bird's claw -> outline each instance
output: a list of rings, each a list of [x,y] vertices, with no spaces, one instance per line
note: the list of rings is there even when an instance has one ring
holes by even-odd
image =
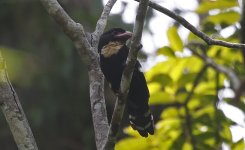
[[[137,51],[138,50],[142,49],[143,46],[140,42],[136,47]]]

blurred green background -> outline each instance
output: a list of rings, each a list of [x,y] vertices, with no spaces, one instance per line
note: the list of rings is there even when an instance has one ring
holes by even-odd
[[[71,41],[63,32],[52,18],[46,12],[39,0],[0,0],[0,48],[3,55],[7,62],[8,72],[12,83],[18,95],[31,127],[39,148],[45,150],[70,150],[95,149],[94,135],[90,109],[88,82],[87,71]],[[92,31],[101,12],[102,8],[102,4],[100,0],[62,0],[61,3],[72,18],[79,22],[83,23],[87,31]],[[4,117],[0,112],[0,150],[17,150],[16,146]]]

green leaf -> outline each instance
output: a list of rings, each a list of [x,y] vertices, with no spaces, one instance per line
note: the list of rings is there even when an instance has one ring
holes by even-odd
[[[203,64],[202,60],[196,57],[192,56],[189,57],[181,58],[183,59],[187,59],[187,61],[185,65],[185,67],[183,71],[185,72],[183,73],[190,73],[195,72],[193,73],[199,72],[201,68],[203,65]]]
[[[238,62],[243,62],[243,58],[241,54],[239,52],[231,50],[232,49],[228,49],[224,51],[222,51],[221,55],[222,59],[221,60],[220,58],[218,63],[221,63],[226,65],[230,65],[230,66],[237,61]],[[232,56],[234,57],[229,57]]]
[[[157,128],[159,134],[164,134],[162,135],[172,139],[176,139],[177,137],[181,135],[182,131],[180,127],[181,127],[182,122],[180,118],[166,118],[162,120],[161,120],[156,124],[156,128]]]
[[[160,120],[156,125],[156,127],[159,129],[163,128],[168,129],[170,128],[173,129],[177,128],[181,126],[181,120],[178,118],[166,118],[168,119]]]
[[[130,126],[129,126],[123,129],[123,131],[124,133],[129,135],[133,137],[136,137],[137,138],[142,136],[135,130]]]
[[[133,150],[147,150],[149,148],[150,144],[151,143],[147,142],[147,139],[143,138],[127,138],[122,140],[121,140],[116,144],[115,149],[118,150],[128,150],[129,148]]]
[[[188,142],[185,142],[183,145],[182,150],[193,150],[192,144]]]
[[[178,59],[175,64],[171,69],[169,72],[170,75],[173,80],[174,81],[178,81],[178,80],[184,72],[184,68],[185,69],[188,62],[188,59]]]
[[[175,82],[176,82],[180,79],[182,75],[192,72],[196,72],[200,71],[201,66],[203,66],[203,62],[199,59],[195,57],[191,56],[190,57],[180,58],[182,59],[177,59],[176,58],[175,63],[176,64],[172,65],[172,67],[168,72],[173,80]]]
[[[224,50],[225,52],[227,48],[228,50],[229,48],[217,46],[210,46],[210,49],[209,47],[207,55],[211,57],[218,58],[222,57],[221,56],[221,54]]]
[[[157,82],[150,82],[152,83],[148,83],[148,87],[150,94],[154,94],[160,92],[161,88],[161,84]]]
[[[202,82],[200,83],[199,83],[195,90],[195,93],[202,94],[203,93],[211,95],[215,95],[216,93],[215,88],[216,90],[216,86],[214,82]]]
[[[182,134],[177,138],[175,139],[170,148],[172,150],[179,150],[183,148],[181,147],[183,147],[186,140],[186,136],[185,138],[184,134]]]
[[[171,118],[178,117],[179,115],[178,110],[175,108],[170,108],[172,107],[168,108],[163,111],[162,112],[161,117],[162,119]]]
[[[197,73],[187,73],[189,74],[184,74],[180,77],[178,81],[177,80],[178,87],[184,87],[186,84],[191,83],[193,82],[196,77]]]
[[[205,0],[207,1],[203,1],[196,10],[197,13],[207,13],[211,10],[216,9],[225,9],[233,7],[238,6],[237,0],[221,0],[211,1]]]
[[[195,112],[193,112],[193,116],[195,117],[193,120],[193,122],[197,124],[197,123],[206,125],[211,127],[213,124],[212,120],[213,122],[213,120],[208,113],[198,114],[196,116]],[[196,117],[197,116],[199,117]]]
[[[203,93],[205,94],[198,94],[194,93],[191,99],[188,104],[188,108],[192,110],[193,108],[193,110],[201,107],[213,104],[214,100],[215,101],[217,97],[216,95],[210,95]]]
[[[187,91],[185,89],[181,88],[182,89],[178,89],[178,91],[176,93],[175,98],[176,96],[176,101],[177,101],[181,103],[185,103],[185,101],[188,95]]]
[[[204,143],[199,143],[201,144],[197,144],[197,149],[200,150],[217,150],[218,148],[213,145],[215,144],[212,145]],[[213,143],[216,141],[214,139],[210,139],[212,140],[212,144]]]
[[[191,110],[195,110],[193,109],[200,107],[201,102],[199,101],[201,100],[195,99],[191,99],[188,104],[188,108]]]
[[[233,11],[229,11],[229,12],[220,13],[216,15],[211,15],[205,18],[204,21],[205,22],[213,22],[215,24],[220,24],[225,23],[231,25],[232,25],[239,21],[240,19],[240,14],[237,12]]]
[[[171,77],[167,74],[160,73],[162,74],[159,74],[155,76],[152,78],[152,82],[157,82],[161,84],[162,86],[171,85],[173,82]]]
[[[171,71],[174,66],[176,66],[176,63],[178,60],[174,58],[172,59],[170,59],[166,61],[156,64],[155,66],[145,73],[146,80],[147,82],[151,81],[153,77],[159,74],[167,74]]]
[[[167,32],[167,35],[170,43],[170,47],[175,51],[183,51],[183,43],[179,35],[176,27],[174,26],[173,26],[169,28]]]
[[[170,57],[176,57],[174,52],[173,49],[167,46],[165,46],[163,47],[159,49],[158,49],[157,53],[158,55],[162,55]]]
[[[164,104],[169,103],[174,101],[174,99],[173,95],[168,94],[170,93],[164,92],[159,92],[155,93],[150,96],[149,103],[151,105],[160,104]]]
[[[221,137],[228,143],[231,143],[232,137],[230,129],[228,125],[224,125],[223,124],[222,129],[220,133]]]
[[[217,132],[211,131],[206,131],[208,132],[203,132],[199,134],[196,134],[195,137],[198,141],[202,141],[205,142],[205,140],[214,138],[216,133]]]
[[[233,144],[231,149],[234,150],[244,150],[245,148],[245,143],[243,142],[245,142],[243,138],[241,139],[237,142],[234,144]]]
[[[209,104],[211,105],[208,105],[204,107],[200,108],[193,113],[193,117],[195,122],[197,122],[206,124],[210,124],[213,122],[209,122],[214,118],[215,107],[214,109],[213,105]]]

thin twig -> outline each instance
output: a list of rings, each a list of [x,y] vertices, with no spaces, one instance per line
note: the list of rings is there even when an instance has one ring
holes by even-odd
[[[202,77],[202,76],[206,70],[208,66],[208,64],[206,64],[201,70],[196,77],[193,83],[193,85],[189,93],[184,101],[186,105],[188,102],[189,102],[193,94],[195,89],[197,86],[199,82]]]
[[[101,36],[106,26],[109,15],[112,8],[116,2],[118,0],[109,0],[106,5],[105,5],[102,13],[101,16],[97,22],[95,30],[92,34],[93,35],[93,39],[95,44],[98,44],[99,37]],[[97,45],[94,46],[97,47]]]
[[[220,110],[218,108],[219,98],[218,94],[219,95],[220,86],[219,88],[220,73],[218,72],[216,72],[215,80],[216,90],[216,99],[213,104],[213,106],[215,109],[215,117],[214,115],[216,124],[215,139],[215,144],[217,144],[218,148],[218,150],[222,150],[220,133],[221,131],[221,124],[220,120],[219,113]]]
[[[116,138],[122,118],[123,115],[126,102],[129,88],[134,68],[135,64],[137,60],[137,56],[138,52],[141,47],[140,41],[141,41],[142,34],[144,23],[145,18],[148,6],[148,0],[141,0],[139,4],[139,7],[137,13],[135,25],[134,27],[132,39],[129,52],[129,57],[128,55],[126,66],[123,73],[120,88],[119,95],[116,102],[110,125],[110,129],[109,129],[107,142],[104,149],[109,150],[114,149]]]
[[[223,73],[227,76],[228,76],[232,83],[232,86],[235,91],[238,89],[239,89],[241,82],[240,84],[240,80],[236,74],[233,70],[224,66],[220,65],[216,63],[210,58],[207,56],[203,54],[200,54],[193,49],[194,48],[188,47],[192,52],[192,53],[200,58],[208,65],[217,71]]]
[[[207,35],[201,31],[199,30],[182,17],[171,11],[164,7],[157,4],[153,2],[149,1],[149,7],[150,7],[172,18],[177,21],[194,34],[203,40],[209,45],[217,45],[232,48],[245,48],[245,44],[233,43],[220,40],[213,39],[211,38]],[[138,2],[141,0],[134,0]]]
[[[245,92],[245,80],[242,80],[240,86],[236,91],[235,89],[235,94],[234,101],[232,101],[234,105],[239,105],[240,99],[240,98]]]
[[[207,69],[208,67],[208,65],[205,65],[198,74],[195,79],[193,83],[192,89],[191,90],[184,101],[185,103],[184,107],[186,114],[186,118],[187,130],[189,137],[190,135],[191,143],[192,145],[194,150],[198,149],[196,147],[196,141],[194,136],[192,132],[193,132],[191,116],[189,111],[188,104],[193,94],[195,89],[200,81],[203,75]]]

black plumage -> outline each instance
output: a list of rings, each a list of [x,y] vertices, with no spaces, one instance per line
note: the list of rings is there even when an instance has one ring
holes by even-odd
[[[100,56],[100,63],[101,69],[106,79],[110,85],[112,90],[116,93],[119,91],[122,74],[125,67],[126,61],[128,55],[129,49],[126,45],[126,41],[132,36],[132,33],[120,28],[114,28],[101,35],[98,47],[98,49]],[[141,136],[146,137],[150,134],[154,134],[154,126],[153,117],[151,113],[148,105],[149,93],[146,81],[144,75],[140,70],[140,64],[137,60],[134,70],[132,78],[128,95],[127,103],[130,123],[133,129],[137,130]]]

